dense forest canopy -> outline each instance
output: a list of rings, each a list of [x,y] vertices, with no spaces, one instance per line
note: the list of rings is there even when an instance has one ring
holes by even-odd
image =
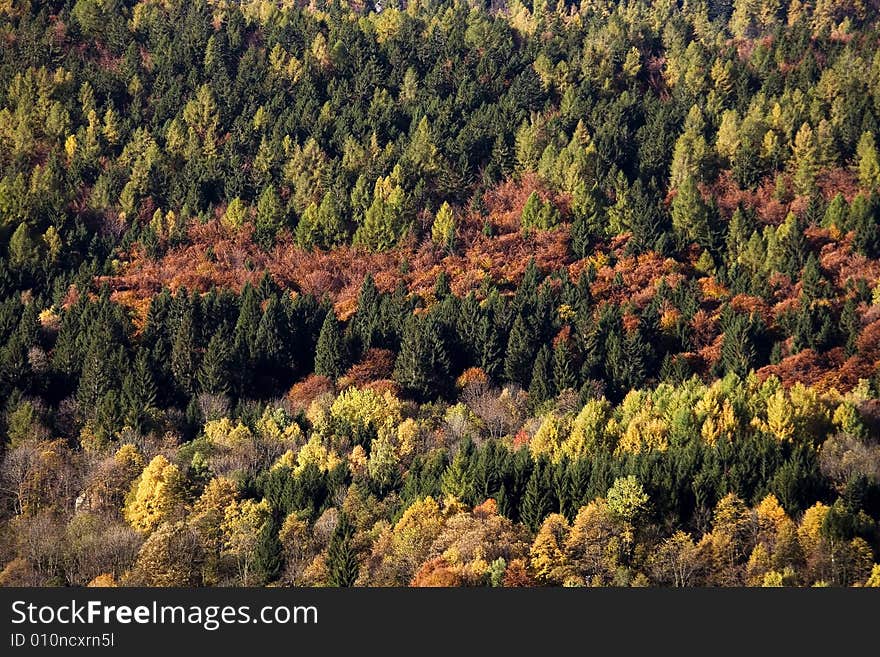
[[[36,2],[7,0],[0,5],[0,580],[5,585],[691,585],[880,585],[880,7],[875,0],[774,0],[519,2],[290,2],[205,0]]]

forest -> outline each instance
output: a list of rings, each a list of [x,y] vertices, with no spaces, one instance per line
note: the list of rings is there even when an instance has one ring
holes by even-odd
[[[768,586],[880,586],[880,5],[877,0],[418,0],[372,4],[357,0],[0,0],[0,586]]]

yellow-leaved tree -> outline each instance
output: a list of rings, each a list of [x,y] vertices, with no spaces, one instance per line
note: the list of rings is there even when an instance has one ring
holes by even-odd
[[[169,462],[167,458],[160,454],[153,458],[133,485],[124,512],[125,518],[134,529],[145,534],[149,534],[165,521],[175,518],[183,509],[185,501],[184,478],[178,466]]]
[[[237,487],[233,481],[225,477],[216,477],[209,482],[201,495],[194,505],[190,521],[191,525],[201,540],[205,555],[204,579],[206,584],[216,584],[219,578],[221,553],[223,548],[224,535],[221,525],[225,517],[225,509],[237,499]]]
[[[225,508],[223,520],[221,524],[223,535],[223,552],[236,562],[241,585],[247,586],[252,583],[253,566],[256,555],[256,549],[265,526],[271,520],[271,510],[269,504],[265,499],[258,502],[250,499],[239,502],[235,500]]]
[[[569,536],[571,528],[566,518],[560,514],[551,514],[546,517],[531,546],[529,564],[537,579],[544,584],[555,585],[563,584],[571,573],[571,569],[565,550],[565,546]]]

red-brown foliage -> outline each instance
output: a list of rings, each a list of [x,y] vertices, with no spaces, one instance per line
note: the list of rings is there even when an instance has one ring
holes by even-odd
[[[484,502],[473,509],[473,513],[476,518],[484,519],[490,516],[497,515],[498,509],[496,500],[492,498],[488,498]]]
[[[796,382],[812,385],[818,384],[829,369],[840,367],[843,360],[842,350],[838,349],[832,350],[826,353],[818,353],[810,349],[806,349],[796,354],[784,358],[779,364],[762,367],[756,373],[763,379],[772,374],[777,376],[784,386],[788,387]]]
[[[351,367],[339,381],[340,389],[352,386],[361,387],[380,379],[390,379],[394,368],[395,356],[390,350],[372,348],[367,351],[361,361]]]
[[[530,574],[523,559],[513,559],[507,566],[502,582],[505,587],[531,587],[537,584]]]
[[[413,578],[411,584],[414,587],[454,587],[461,586],[463,582],[461,577],[443,557],[437,557],[424,563]]]
[[[306,410],[316,398],[324,394],[336,392],[334,386],[331,380],[325,376],[315,375],[310,375],[301,381],[293,385],[287,394],[292,410],[296,411],[301,410]]]
[[[372,390],[381,395],[387,392],[395,396],[400,396],[401,392],[399,386],[392,379],[379,379],[362,386],[366,389]]]
[[[521,429],[514,437],[513,442],[513,447],[514,451],[515,451],[523,447],[527,447],[529,444],[531,439],[529,433],[525,429]]]
[[[477,387],[483,387],[488,385],[489,380],[487,375],[483,369],[476,367],[472,367],[465,370],[456,380],[456,385],[459,390],[464,390],[470,386]]]
[[[720,356],[719,310],[728,300],[738,312],[757,312],[772,330],[783,315],[797,308],[800,285],[784,274],[774,273],[767,279],[771,302],[743,294],[734,295],[713,276],[700,276],[695,267],[702,251],[694,245],[674,260],[653,252],[632,255],[625,252],[631,236],[627,233],[596,244],[591,258],[573,261],[569,249],[569,226],[524,234],[520,227],[521,208],[533,190],[546,199],[553,195],[533,173],[516,180],[507,180],[484,194],[486,215],[466,211],[459,216],[459,249],[452,255],[426,240],[418,243],[412,236],[390,251],[374,253],[350,246],[306,252],[294,244],[289,234],[283,234],[268,254],[255,246],[250,224],[231,232],[217,220],[189,225],[187,244],[172,248],[156,261],[149,259],[136,247],[122,257],[118,275],[98,280],[110,284],[114,299],[133,309],[136,327],[145,316],[152,296],[167,286],[173,291],[182,286],[203,292],[215,286],[240,290],[247,282],[256,285],[265,271],[284,289],[329,299],[342,321],[352,317],[365,275],[371,274],[379,290],[389,292],[402,282],[409,292],[423,297],[427,309],[435,303],[433,292],[437,277],[444,271],[454,294],[463,296],[473,291],[481,298],[487,280],[509,295],[519,283],[531,258],[544,273],[566,266],[570,280],[576,281],[592,262],[597,268],[590,292],[597,304],[633,305],[639,310],[651,302],[661,281],[673,288],[687,278],[697,279],[700,287],[699,309],[692,321],[694,352],[683,355],[701,372]],[[831,296],[834,309],[842,304],[841,292],[855,280],[880,280],[880,262],[867,259],[852,250],[850,236],[841,236],[833,229],[811,226],[805,233],[812,249],[818,251],[823,272],[833,286]],[[754,209],[761,223],[780,224],[789,211],[804,211],[806,199],[796,198],[786,204],[775,198],[775,178],[768,177],[754,190],[741,190],[728,172],[723,172],[713,184],[703,187],[703,193],[716,199],[724,217],[729,217],[738,204]],[[803,355],[775,366],[786,382],[800,376],[848,385],[869,370],[872,360],[862,355],[854,361],[831,358],[841,370],[835,378],[824,363]],[[389,388],[394,355],[373,353],[351,368],[340,384],[363,386],[382,379],[381,387]],[[823,172],[817,183],[823,195],[829,199],[839,191],[849,199],[857,192],[852,171],[842,169]],[[666,302],[661,311],[668,331],[674,325],[679,311]],[[556,196],[551,199],[567,214],[567,198]],[[481,229],[487,219],[497,235],[488,237]],[[636,314],[623,318],[627,329],[636,326]],[[77,298],[71,289],[66,301]]]
[[[789,212],[802,215],[809,204],[809,198],[805,196],[794,197],[790,202],[783,202],[776,198],[776,175],[764,178],[755,190],[741,189],[733,178],[732,173],[726,170],[721,172],[714,183],[702,187],[703,194],[714,198],[724,217],[730,217],[738,205],[754,210],[761,223],[776,225],[782,223]],[[840,192],[849,203],[858,191],[857,179],[853,171],[843,168],[824,170],[817,175],[816,183],[822,197],[828,202]],[[792,188],[791,175],[782,174],[788,189]]]

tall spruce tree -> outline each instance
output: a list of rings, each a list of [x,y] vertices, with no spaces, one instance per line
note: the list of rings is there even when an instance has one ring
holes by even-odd
[[[521,505],[520,512],[521,521],[533,532],[537,532],[545,516],[552,511],[552,503],[547,476],[547,465],[539,462],[535,466],[526,486]]]
[[[525,387],[529,384],[531,371],[533,366],[534,349],[528,324],[522,314],[518,314],[512,326],[508,341],[504,365],[504,374],[506,379],[513,383],[517,383]]]
[[[552,355],[549,347],[545,344],[540,348],[532,370],[530,386],[529,387],[529,396],[533,405],[537,406],[554,396],[553,376],[552,367]]]
[[[197,377],[201,392],[213,394],[227,394],[230,390],[231,369],[232,363],[232,353],[230,343],[230,336],[225,327],[221,327],[210,339],[202,362]]]
[[[844,345],[845,353],[849,356],[855,355],[857,349],[857,342],[861,329],[861,323],[857,309],[856,302],[852,299],[847,299],[841,311],[839,323],[839,330],[844,340]]]
[[[317,344],[314,370],[316,374],[327,377],[334,380],[341,376],[345,370],[346,363],[345,346],[339,322],[332,308],[329,308],[320,331]]]
[[[577,376],[571,360],[571,355],[566,341],[560,340],[554,349],[553,354],[553,378],[555,390],[557,394],[567,389],[574,389],[578,386]]]
[[[395,363],[394,378],[406,392],[424,401],[434,398],[445,393],[449,384],[450,364],[437,322],[431,315],[424,318],[413,315],[406,325],[400,350]]]
[[[731,314],[730,319],[724,323],[724,329],[721,352],[721,363],[724,371],[734,373],[743,378],[747,375],[751,368],[755,366],[757,358],[757,353],[753,341],[748,317],[742,314]]]
[[[278,528],[276,522],[271,519],[263,524],[256,546],[254,554],[253,570],[257,580],[263,584],[275,581],[281,573],[284,563],[283,548],[278,536]]]
[[[335,587],[350,587],[354,585],[359,573],[359,567],[356,554],[352,542],[354,531],[354,527],[349,520],[346,514],[342,513],[330,540],[326,560],[326,565],[328,573],[328,583]]]
[[[498,380],[502,372],[503,363],[502,362],[503,354],[502,347],[497,328],[494,321],[487,315],[483,315],[480,320],[478,331],[478,339],[480,347],[480,353],[479,360],[480,366],[489,378],[494,380]]]
[[[353,333],[357,337],[360,344],[361,353],[366,352],[370,347],[379,346],[381,334],[381,295],[375,284],[371,274],[367,274],[361,287],[358,298],[356,311],[350,325]]]
[[[157,390],[149,362],[148,352],[142,348],[138,354],[133,367],[126,375],[123,383],[122,394],[122,403],[126,421],[139,431],[144,431],[150,418],[151,411],[155,409],[157,398]]]
[[[195,391],[196,377],[199,363],[196,351],[196,344],[194,320],[192,312],[185,312],[173,340],[171,354],[171,371],[178,388],[188,396]]]

